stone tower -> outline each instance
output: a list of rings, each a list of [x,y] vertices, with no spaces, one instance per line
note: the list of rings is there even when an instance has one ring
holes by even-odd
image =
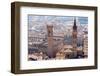
[[[74,22],[72,35],[72,39],[73,51],[76,52],[77,50],[77,30],[76,19],[74,19]]]
[[[47,53],[50,58],[53,58],[54,55],[53,50],[53,26],[52,25],[48,26],[47,24],[47,30],[48,36],[47,34],[48,44],[48,48]]]
[[[84,31],[83,40],[83,48],[84,56],[87,57],[88,55],[88,32],[86,31]]]

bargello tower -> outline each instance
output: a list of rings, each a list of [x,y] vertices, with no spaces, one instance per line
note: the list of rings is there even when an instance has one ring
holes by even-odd
[[[73,51],[76,52],[77,50],[77,30],[76,19],[74,19],[74,22],[72,35],[72,41]]]
[[[53,25],[47,25],[47,30],[48,36],[47,34],[48,44],[48,48],[47,53],[50,58],[53,58],[54,54],[53,53]]]

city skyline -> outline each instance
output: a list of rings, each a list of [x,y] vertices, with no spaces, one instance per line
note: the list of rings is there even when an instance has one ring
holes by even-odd
[[[65,59],[70,58],[68,59],[73,58],[71,59],[76,58],[85,58],[89,55],[87,55],[88,47],[87,48],[88,43],[87,38],[88,40],[88,17],[84,17],[68,16],[50,16],[34,15],[28,15],[28,50],[29,60],[32,60],[31,56],[32,58],[33,56],[33,61],[34,59],[39,60],[46,60],[44,59],[48,60],[53,58],[54,59]]]

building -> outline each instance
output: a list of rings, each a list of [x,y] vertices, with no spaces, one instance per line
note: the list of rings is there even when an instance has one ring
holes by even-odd
[[[87,58],[88,54],[88,32],[86,31],[84,31],[83,38],[83,48],[84,56],[86,56]]]
[[[65,53],[62,51],[60,51],[56,53],[56,59],[65,59]]]
[[[77,50],[77,28],[76,24],[76,20],[75,18],[74,23],[72,35],[72,41],[73,51],[76,52]]]
[[[31,32],[33,33],[29,33],[28,36],[28,44],[29,48],[34,48],[32,47],[37,48],[38,48],[38,45],[43,43],[44,41],[45,39],[46,41],[46,37],[45,34],[38,33],[36,32]]]

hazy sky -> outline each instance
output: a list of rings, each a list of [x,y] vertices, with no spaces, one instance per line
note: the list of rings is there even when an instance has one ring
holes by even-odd
[[[81,23],[79,24],[87,24],[88,22],[88,17],[82,17],[68,16],[49,16],[37,15],[38,16],[34,15],[29,15],[28,17],[29,21],[36,22],[56,22],[63,23],[61,22],[65,23],[63,22],[73,21],[74,17],[75,18]]]
[[[65,27],[69,24],[73,25],[73,22],[75,18],[78,24],[79,22],[78,26],[79,24],[84,26],[85,24],[87,27],[88,23],[88,17],[82,17],[68,16],[54,16],[50,15],[52,16],[38,15],[28,15],[28,20],[29,26],[28,26],[30,31],[31,29],[36,30],[43,30],[41,29],[45,28],[47,22],[48,25],[48,23],[52,23],[56,26],[58,26],[56,28],[62,28],[63,31]],[[44,27],[43,28],[43,26],[44,26]],[[60,30],[61,30],[62,29],[60,29]]]

